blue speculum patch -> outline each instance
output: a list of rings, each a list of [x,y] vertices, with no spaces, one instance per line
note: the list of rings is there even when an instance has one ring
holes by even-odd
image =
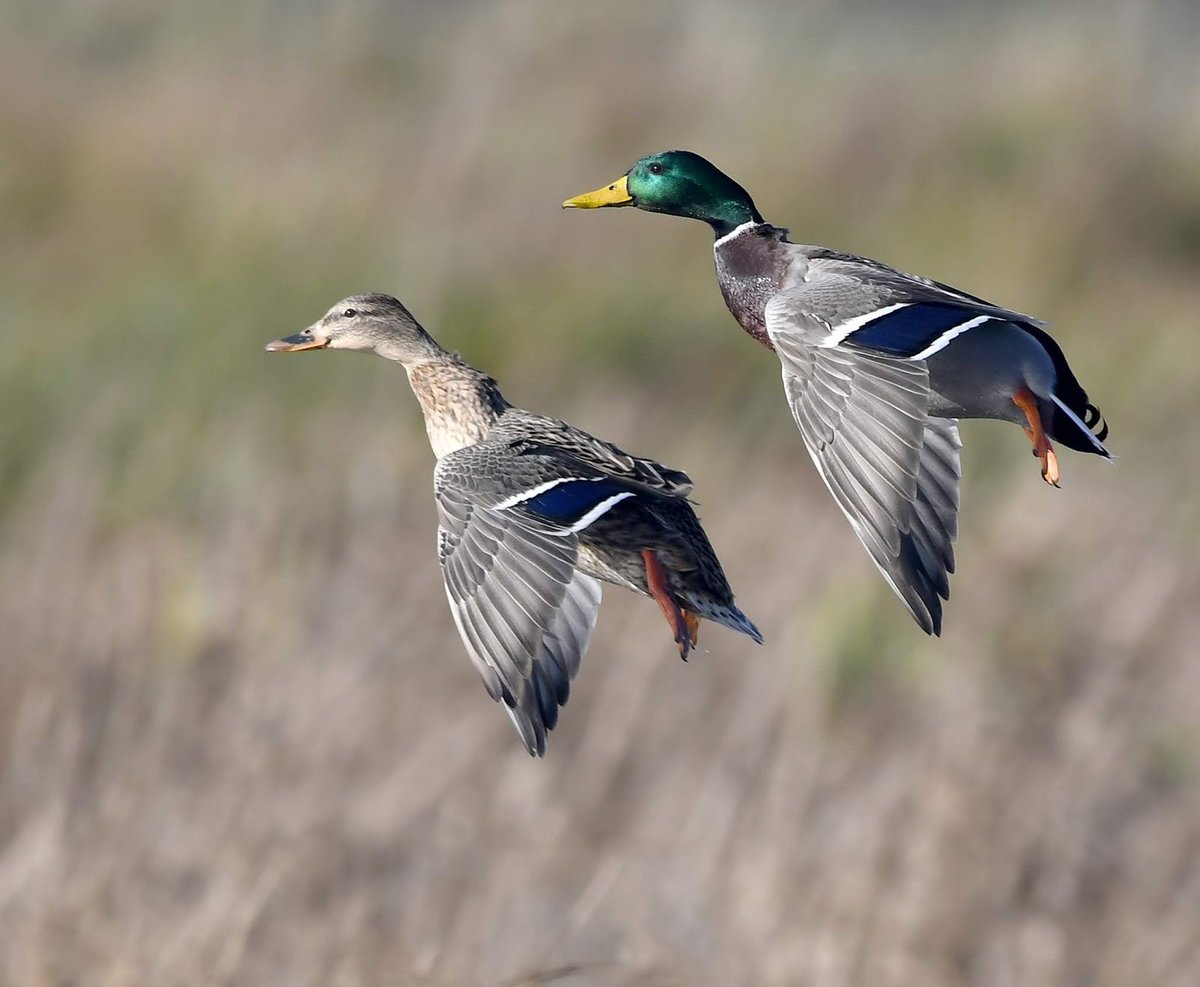
[[[607,479],[593,480],[573,480],[562,483],[525,502],[523,506],[532,513],[556,522],[571,523],[582,517],[603,501],[627,489],[623,486]]]
[[[846,344],[868,348],[904,357],[919,353],[947,331],[980,316],[977,312],[965,308],[934,303],[918,303],[889,313],[864,325],[846,338]]]

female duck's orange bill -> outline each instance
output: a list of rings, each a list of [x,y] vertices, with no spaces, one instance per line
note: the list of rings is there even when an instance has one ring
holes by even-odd
[[[328,344],[328,338],[319,336],[310,330],[278,339],[266,344],[265,350],[269,352],[290,352],[320,348],[325,348]]]

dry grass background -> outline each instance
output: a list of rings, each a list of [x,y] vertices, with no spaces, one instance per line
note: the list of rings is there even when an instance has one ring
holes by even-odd
[[[1197,19],[1187,4],[948,5],[635,3],[596,7],[548,3],[158,5],[145,0],[6,2],[0,34],[0,635],[0,978],[14,985],[796,984],[813,985],[1193,985],[1200,969],[1200,494],[1200,359],[1200,73]],[[1048,317],[1112,426],[1119,467],[1068,455],[1062,492],[1046,489],[1017,429],[968,423],[960,565],[943,640],[924,640],[884,587],[811,470],[780,395],[774,359],[745,340],[721,307],[702,227],[635,213],[563,214],[560,199],[614,177],[642,152],[692,146],[735,173],[797,238],[864,252]],[[447,615],[435,560],[430,456],[406,382],[394,367],[352,356],[265,357],[262,342],[308,323],[338,296],[371,288],[400,294],[438,337],[499,376],[511,398],[688,469],[740,600],[769,638],[765,649],[712,627],[691,664],[680,664],[653,605],[614,590],[547,759],[531,761],[478,683]]]

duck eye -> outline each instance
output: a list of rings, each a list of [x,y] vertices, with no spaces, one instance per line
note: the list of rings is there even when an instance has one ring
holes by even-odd
[[[342,313],[344,318],[354,318],[358,314],[356,310],[352,308],[348,308]]]
[[[651,163],[648,169],[651,174],[658,175],[662,174],[664,170],[662,163]]]

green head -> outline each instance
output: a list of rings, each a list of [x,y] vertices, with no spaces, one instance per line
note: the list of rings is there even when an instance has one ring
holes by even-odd
[[[641,158],[624,176],[611,184],[595,191],[569,199],[563,203],[564,208],[591,208],[632,205],[643,210],[696,219],[709,223],[718,237],[747,222],[764,222],[746,190],[700,155],[687,151],[671,150]]]

